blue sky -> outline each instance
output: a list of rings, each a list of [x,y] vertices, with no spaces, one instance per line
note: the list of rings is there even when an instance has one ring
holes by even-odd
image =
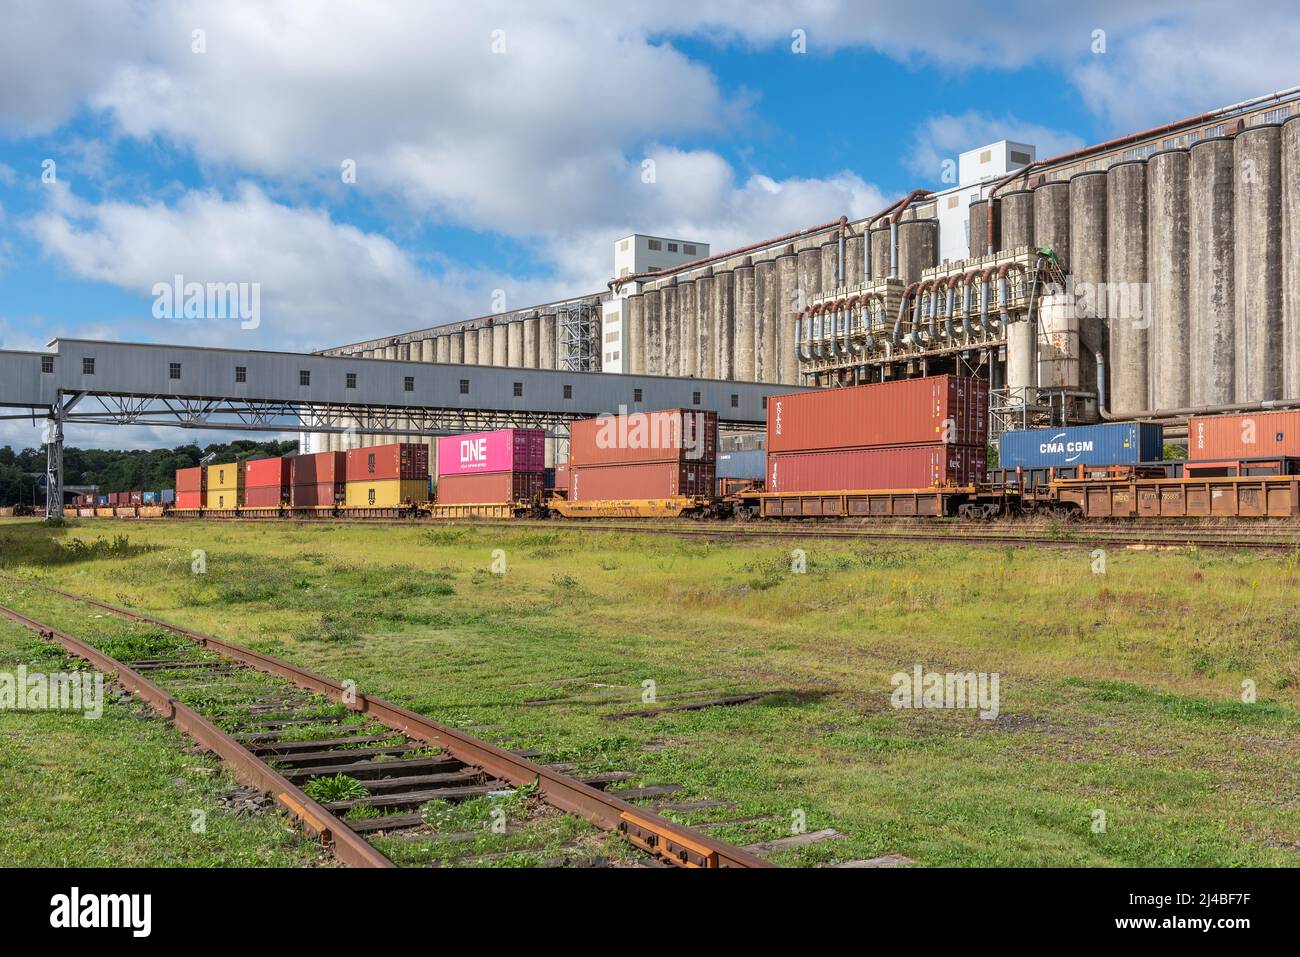
[[[670,0],[654,4],[578,2],[494,3],[26,3],[0,5],[0,348],[33,348],[58,335],[310,349],[489,312],[496,289],[512,308],[600,287],[609,276],[613,240],[633,230],[679,235],[726,248],[838,216],[868,214],[913,187],[938,185],[940,160],[1002,136],[1037,143],[1040,157],[1290,85],[1300,28],[1286,5],[1253,5],[1250,19],[1214,3],[924,4]],[[264,320],[255,331],[220,322],[181,323],[153,318],[151,286],[178,273],[195,282],[259,282]],[[123,430],[72,438],[121,445],[181,442],[182,434]],[[27,427],[0,426],[0,442],[35,442]],[[347,160],[356,162],[356,183],[344,183],[339,172]],[[640,181],[645,158],[656,161],[655,183]],[[41,181],[44,161],[55,161],[55,182]]]

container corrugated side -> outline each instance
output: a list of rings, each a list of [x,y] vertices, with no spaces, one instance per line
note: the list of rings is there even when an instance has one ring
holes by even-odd
[[[1188,422],[1188,459],[1237,459],[1300,456],[1300,410],[1281,410],[1277,411],[1191,417]]]
[[[329,482],[307,485],[294,485],[290,487],[290,506],[296,508],[329,508],[345,501],[346,484],[341,482]]]
[[[244,469],[239,463],[227,463],[220,465],[206,466],[206,488],[210,491],[214,489],[229,490],[237,490],[242,489],[244,482]]]
[[[204,493],[197,491],[178,491],[176,495],[174,504],[176,509],[185,510],[192,510],[199,509],[204,507]]]
[[[1163,426],[1155,423],[1117,422],[1049,429],[1005,431],[999,438],[999,468],[1040,468],[1082,465],[1093,466],[1116,464],[1132,464],[1160,460],[1163,455]]]
[[[986,444],[988,433],[988,383],[984,379],[949,375],[937,376],[795,393],[769,398],[767,409],[767,448],[769,452],[804,451],[915,445],[943,442],[959,445]]]
[[[249,508],[277,508],[284,504],[287,497],[287,487],[273,485],[271,486],[246,486],[243,493],[243,506]]]
[[[346,483],[345,502],[347,508],[393,508],[408,504],[420,504],[429,501],[427,477],[419,479],[390,479],[350,482]]]
[[[544,474],[539,471],[509,471],[479,474],[445,475],[438,479],[436,500],[442,504],[500,504],[526,501],[543,492]]]
[[[987,446],[961,446],[941,444],[919,446],[807,452],[769,453],[766,490],[770,492],[820,492],[891,489],[921,489],[949,485],[969,485],[986,480]]]
[[[570,464],[575,467],[596,465],[675,461],[714,462],[717,454],[717,413],[711,410],[693,409],[672,409],[618,416],[606,416],[572,422],[570,429]]]
[[[359,481],[378,481],[395,479],[427,481],[429,474],[429,447],[421,443],[396,443],[387,445],[364,447],[346,451],[346,477],[348,482]]]
[[[717,478],[722,479],[746,479],[763,480],[766,474],[766,452],[762,450],[721,452],[717,456],[716,464]]]
[[[244,479],[246,487],[286,487],[290,481],[290,458],[278,458],[251,460],[244,463],[245,473]]]
[[[177,469],[175,489],[180,492],[202,492],[206,486],[206,470],[202,467],[192,467],[194,468]]]
[[[327,451],[289,458],[290,466],[290,485],[312,486],[324,484],[341,483],[346,480],[346,451]]]
[[[208,509],[233,509],[242,505],[243,488],[235,488],[209,487],[204,494],[204,507]]]
[[[541,429],[505,429],[443,437],[437,441],[437,470],[439,477],[446,476],[516,471],[520,472],[541,471],[544,467],[545,435]]]
[[[570,501],[651,500],[687,496],[713,496],[716,486],[716,474],[714,462],[671,461],[587,466],[570,465],[568,497]]]

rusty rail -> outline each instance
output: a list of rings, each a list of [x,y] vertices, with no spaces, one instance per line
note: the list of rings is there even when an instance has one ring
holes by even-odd
[[[580,816],[601,828],[619,832],[636,845],[675,865],[690,867],[732,867],[757,868],[774,866],[759,856],[705,835],[498,747],[385,700],[348,688],[336,681],[256,651],[140,612],[26,579],[3,574],[5,580],[42,589],[134,621],[148,623],[193,640],[200,646],[270,675],[284,678],[301,688],[318,693],[415,740],[441,748],[455,758],[519,787],[537,782],[546,801],[558,809]],[[208,725],[214,733],[226,737],[220,730]],[[301,798],[318,808],[304,793]]]
[[[72,654],[84,659],[105,673],[115,673],[119,684],[140,698],[202,747],[218,755],[240,782],[270,793],[280,805],[301,821],[342,862],[356,866],[388,868],[396,866],[347,825],[219,727],[131,668],[84,642],[0,604],[0,615],[25,626],[45,638],[56,641]]]

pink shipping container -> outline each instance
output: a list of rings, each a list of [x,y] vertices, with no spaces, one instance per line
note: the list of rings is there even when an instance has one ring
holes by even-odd
[[[346,451],[328,451],[288,458],[290,465],[290,484],[296,486],[311,486],[327,484],[343,484],[346,480]]]
[[[986,446],[932,444],[907,447],[780,453],[768,453],[766,491],[773,492],[843,491],[891,489],[919,489],[948,485],[968,485],[984,480],[986,472]]]
[[[1258,412],[1224,415],[1199,416],[1190,418],[1188,426],[1189,459],[1238,459],[1283,456],[1300,457],[1300,410],[1281,410],[1272,412]]]
[[[437,469],[438,477],[503,472],[540,472],[544,469],[545,435],[541,429],[505,429],[439,438],[437,448]]]
[[[573,501],[640,500],[656,500],[684,496],[711,496],[715,493],[716,467],[712,462],[671,461],[665,462],[619,464],[587,466],[570,465],[568,500]]]
[[[337,482],[328,482],[313,484],[294,485],[290,487],[290,505],[294,508],[331,508],[345,499],[345,483],[341,480]]]
[[[673,409],[646,413],[633,413],[623,416],[607,416],[573,422],[570,431],[570,464],[574,467],[597,465],[678,461],[715,462],[717,446],[717,413],[710,410]]]
[[[429,447],[422,443],[397,443],[385,445],[357,448],[346,451],[346,480],[368,482],[394,479],[425,480],[429,477]]]
[[[512,471],[477,474],[447,475],[439,478],[436,491],[436,501],[441,504],[502,504],[529,500],[543,491],[543,473],[539,471]]]
[[[958,445],[982,445],[988,441],[988,384],[986,380],[949,375],[938,376],[787,394],[769,399],[767,410],[767,448],[770,453],[917,445],[942,442]]]
[[[245,488],[284,488],[290,484],[291,459],[276,457],[249,461],[245,463]]]

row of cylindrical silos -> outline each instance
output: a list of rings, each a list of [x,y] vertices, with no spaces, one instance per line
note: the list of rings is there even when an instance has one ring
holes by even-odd
[[[864,235],[864,223],[849,224],[842,242],[835,229],[680,272],[662,280],[649,280],[624,301],[624,368],[628,373],[799,384],[795,315],[817,294],[894,274],[908,282],[919,280],[922,270],[937,264],[938,224],[933,218],[917,218],[914,209],[897,225],[897,263],[891,265],[890,227],[884,226]],[[869,241],[871,277],[866,276]]]
[[[1079,317],[1080,388],[1099,390],[1112,415],[1300,398],[1300,121],[1300,116],[1281,125],[1263,124],[1117,164],[998,196],[993,248],[1007,250],[1021,245],[1052,246],[1071,280]],[[1032,378],[1033,328],[1027,322],[1009,327],[1008,383]],[[984,203],[971,204],[971,254],[988,244]]]
[[[352,354],[356,358],[548,369],[558,368],[558,340],[557,317],[554,313],[446,332],[432,331],[426,338],[360,350]],[[399,434],[376,434],[312,433],[313,451],[338,451],[356,447],[412,440]],[[433,436],[422,440],[430,446],[432,463],[436,440]],[[417,424],[408,419],[398,419],[398,426],[413,427]]]

